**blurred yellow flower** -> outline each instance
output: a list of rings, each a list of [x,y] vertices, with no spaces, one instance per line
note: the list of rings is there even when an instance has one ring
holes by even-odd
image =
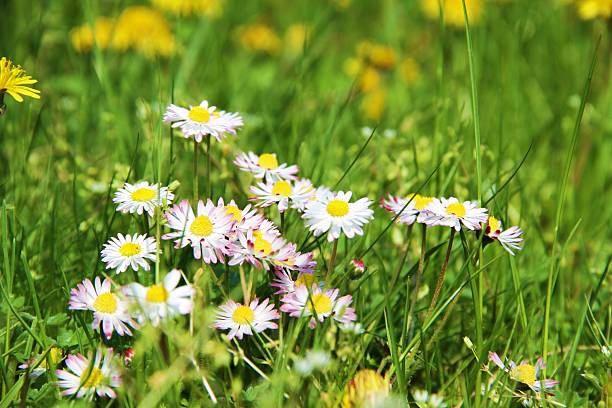
[[[581,18],[586,20],[595,18],[600,17],[608,18],[612,17],[612,0],[576,0],[577,2],[578,12]]]
[[[364,92],[368,92],[372,91],[377,88],[378,88],[381,82],[381,76],[377,69],[370,66],[366,66],[360,74],[358,82],[360,89]]]
[[[96,19],[93,29],[88,25],[84,25],[73,29],[70,34],[72,44],[76,51],[81,52],[85,52],[89,51],[93,48],[94,44],[101,49],[105,49],[110,47],[115,27],[115,23],[111,18],[101,17]],[[118,49],[121,44],[115,43],[112,48]],[[127,48],[124,43],[122,50]]]
[[[296,24],[292,24],[287,30],[285,34],[285,43],[288,50],[290,54],[298,54],[302,53],[305,44],[309,36],[309,30],[307,26],[303,24],[298,23]]]
[[[442,3],[445,24],[458,27],[463,27],[464,23],[464,16],[462,0],[421,0],[421,7],[428,18],[436,20],[439,19],[440,3]],[[483,4],[482,0],[465,0],[467,12],[470,20],[470,24],[476,24],[479,20],[482,14]]]
[[[389,394],[389,390],[390,386],[388,381],[375,371],[370,369],[363,369],[358,372],[353,379],[348,382],[345,388],[342,403],[342,408],[364,407],[375,406],[386,398]]]
[[[198,15],[212,17],[217,17],[222,14],[223,6],[223,0],[151,0],[152,4],[156,7],[164,11],[172,13],[181,16],[187,16]]]
[[[8,60],[5,56],[0,59],[0,105],[3,105],[2,101],[5,93],[7,93],[18,102],[22,102],[23,98],[22,95],[31,97],[35,99],[40,99],[40,91],[27,86],[39,82],[26,74],[25,70],[18,65],[13,65],[12,61]]]
[[[344,68],[344,72],[348,75],[352,77],[357,76],[362,69],[363,65],[361,60],[360,59],[355,57],[351,57],[351,58],[346,59],[343,66]]]
[[[361,109],[363,113],[366,118],[371,120],[376,121],[380,120],[384,111],[386,98],[386,91],[381,88],[377,88],[370,92],[365,95],[361,102]]]
[[[402,60],[399,66],[400,75],[403,81],[408,85],[413,84],[420,76],[420,68],[416,61],[412,58],[408,57]]]
[[[260,23],[256,23],[238,28],[238,38],[242,46],[251,51],[263,52],[270,54],[275,54],[278,52],[280,45],[280,39],[274,30],[266,24]]]

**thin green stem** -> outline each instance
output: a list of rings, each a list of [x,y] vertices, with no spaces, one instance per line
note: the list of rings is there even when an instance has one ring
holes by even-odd
[[[409,319],[409,334],[408,338],[411,339],[412,337],[414,326],[414,319],[412,318],[418,295],[424,270],[424,263],[426,251],[426,246],[427,226],[424,224],[422,224],[421,247],[417,272],[415,279],[415,284],[413,292],[409,311],[408,315]]]
[[[332,250],[329,261],[327,275],[326,280],[330,277],[333,272],[335,260],[336,258],[338,241],[339,240],[335,239],[333,245]]]
[[[198,161],[199,147],[198,143],[194,138],[193,144],[194,148],[193,159],[193,184],[194,198],[194,202],[197,203],[199,196],[199,190],[198,167]]]
[[[210,152],[211,146],[211,136],[207,137],[206,149],[207,161],[207,197],[211,199],[212,199],[212,192],[211,171],[211,156]]]
[[[452,250],[452,247],[455,234],[455,229],[451,228],[447,249],[444,261],[437,279],[436,286],[428,309],[427,316],[429,317],[433,311],[434,308],[444,282],[445,275],[448,264]]]

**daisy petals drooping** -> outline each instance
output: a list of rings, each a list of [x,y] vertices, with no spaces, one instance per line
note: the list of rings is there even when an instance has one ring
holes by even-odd
[[[243,118],[237,113],[231,113],[223,111],[218,111],[215,106],[209,106],[208,101],[204,100],[198,105],[189,107],[188,109],[172,104],[168,106],[163,118],[164,122],[171,123],[173,128],[180,128],[185,138],[193,138],[198,143],[202,142],[204,136],[211,135],[221,142],[226,134],[236,134],[236,129],[243,125]]]
[[[154,216],[155,208],[164,205],[170,205],[175,195],[166,187],[161,187],[157,184],[149,184],[146,180],[135,184],[125,183],[123,187],[114,194],[113,202],[118,204],[117,211],[124,213],[136,213],[141,216],[145,210],[151,218]]]
[[[147,260],[155,262],[157,258],[157,243],[154,237],[148,237],[145,235],[134,234],[134,236],[118,234],[118,236],[112,238],[104,244],[104,248],[101,252],[102,257],[102,261],[106,263],[106,269],[116,269],[117,274],[124,272],[130,267],[136,272],[141,267],[146,271],[150,270],[150,266]]]
[[[277,329],[278,325],[272,321],[280,318],[279,312],[274,309],[274,305],[269,303],[269,299],[265,299],[260,303],[256,297],[248,306],[230,300],[225,304],[220,306],[217,312],[217,318],[213,326],[218,329],[223,330],[229,329],[228,338],[230,340],[235,337],[240,340],[246,335],[252,335],[253,331],[259,333],[267,329]]]
[[[423,217],[423,223],[430,225],[434,225],[447,226],[453,228],[457,231],[461,230],[462,226],[470,230],[480,230],[482,224],[487,223],[487,209],[478,207],[478,203],[474,201],[469,201],[459,202],[458,198],[451,197],[449,198],[434,198],[430,204],[425,208],[426,212]]]
[[[289,166],[285,163],[279,164],[275,153],[264,153],[259,156],[252,152],[244,153],[244,152],[237,155],[237,156],[233,163],[243,171],[248,172],[253,174],[255,178],[264,179],[268,181],[287,180],[295,180],[299,169],[297,165],[293,165]]]
[[[92,399],[96,394],[101,397],[116,398],[116,394],[113,389],[121,386],[122,382],[118,368],[114,360],[113,350],[109,348],[105,350],[98,349],[93,361],[78,353],[71,355],[66,358],[66,369],[60,370],[56,370],[56,375],[58,379],[57,385],[63,389],[62,394],[64,396],[74,395],[78,398],[84,398]]]
[[[501,221],[492,216],[488,218],[487,226],[485,230],[486,236],[493,240],[499,241],[503,248],[513,256],[515,250],[522,250],[521,244],[523,240],[522,236],[524,232],[517,226],[513,226],[503,231]]]
[[[428,205],[433,201],[433,197],[423,196],[416,194],[410,194],[405,198],[389,195],[387,199],[381,199],[380,206],[395,215],[399,215],[396,220],[397,223],[401,223],[407,225],[411,225],[416,221],[422,222],[421,221],[423,217],[419,217],[419,215],[425,212]]]

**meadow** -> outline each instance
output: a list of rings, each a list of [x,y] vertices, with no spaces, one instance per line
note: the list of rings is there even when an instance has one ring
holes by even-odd
[[[0,11],[0,407],[53,406],[197,407],[202,406],[276,407],[611,407],[612,396],[612,281],[608,272],[612,255],[612,2],[608,0],[252,0],[156,0],[4,1]]]

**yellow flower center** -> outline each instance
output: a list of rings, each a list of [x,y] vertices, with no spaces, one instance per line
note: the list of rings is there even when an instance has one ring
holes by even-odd
[[[164,303],[167,301],[169,294],[166,288],[161,285],[153,285],[149,287],[146,293],[146,301],[153,303]]]
[[[433,197],[426,196],[422,196],[418,194],[412,194],[408,196],[409,201],[412,197],[412,201],[416,210],[422,211],[427,205],[433,201]]]
[[[254,246],[255,251],[262,253],[265,256],[269,255],[272,251],[272,244],[268,241],[261,237],[261,233],[260,235],[255,237]]]
[[[139,202],[145,202],[154,199],[156,194],[155,191],[149,188],[140,188],[131,193],[131,196],[132,200]]]
[[[195,235],[205,237],[210,235],[213,231],[213,225],[209,217],[201,215],[203,216],[197,216],[192,223],[190,227],[190,232]]]
[[[499,220],[494,217],[490,216],[488,220],[488,223],[490,230],[491,233],[496,231],[500,229],[500,224]]]
[[[305,286],[310,287],[311,287],[315,280],[314,274],[305,273],[301,273],[298,277],[295,282],[295,286],[297,287],[305,285]]]
[[[279,167],[277,159],[275,154],[265,153],[261,155],[260,154],[258,161],[258,165],[263,168],[266,169],[271,170],[276,169]]]
[[[122,256],[127,257],[133,256],[141,253],[141,246],[138,244],[127,242],[120,247],[119,251]]]
[[[331,312],[333,307],[331,299],[327,295],[323,293],[319,293],[311,296],[308,305],[308,309],[311,313],[316,312],[317,315],[325,314]]]
[[[209,122],[211,115],[208,110],[200,106],[195,106],[189,111],[188,116],[190,120],[201,123],[205,123]]]
[[[274,185],[272,189],[272,194],[279,195],[286,197],[290,196],[292,191],[292,189],[290,183],[286,181],[282,180],[281,181],[277,181]]]
[[[99,368],[95,367],[90,370],[85,369],[80,378],[81,387],[86,389],[95,387],[99,385],[102,381],[104,377],[102,372]]]
[[[522,364],[511,370],[510,374],[512,378],[520,382],[529,385],[533,385],[536,381],[536,372],[535,367],[529,364]]]
[[[449,205],[448,205],[446,209],[447,214],[452,215],[454,215],[459,218],[463,218],[466,214],[466,209],[464,205],[460,203],[453,203]]]
[[[228,205],[226,206],[225,207],[226,213],[232,215],[233,220],[239,223],[242,219],[242,211],[236,206],[232,205]]]
[[[93,307],[97,312],[113,314],[116,310],[118,305],[115,297],[112,293],[108,292],[99,295],[93,303]]]
[[[255,316],[253,311],[247,306],[241,305],[234,311],[232,315],[232,319],[235,323],[240,324],[251,324],[254,320]]]
[[[348,203],[342,200],[336,199],[332,199],[327,205],[327,211],[331,216],[336,217],[341,217],[347,215],[349,211],[349,207]]]

